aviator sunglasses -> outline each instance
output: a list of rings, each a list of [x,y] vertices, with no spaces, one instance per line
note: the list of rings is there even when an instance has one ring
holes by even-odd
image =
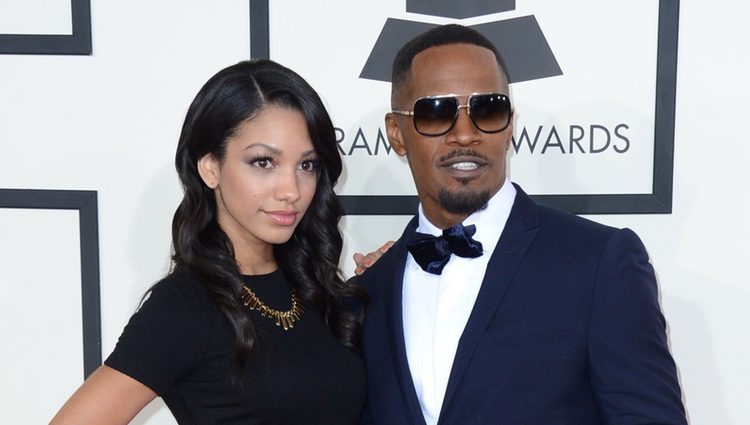
[[[475,127],[485,133],[497,133],[506,129],[510,123],[512,113],[510,99],[505,94],[491,93],[476,93],[468,96],[467,105],[461,105],[457,95],[428,96],[417,99],[414,104],[412,111],[392,110],[392,113],[412,117],[415,130],[421,135],[430,137],[441,136],[450,132],[454,126],[461,108],[467,108],[468,115]]]

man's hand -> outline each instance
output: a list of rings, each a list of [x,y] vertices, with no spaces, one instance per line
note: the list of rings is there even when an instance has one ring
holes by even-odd
[[[376,251],[368,253],[367,255],[357,252],[353,254],[353,259],[357,267],[355,269],[355,274],[358,275],[362,274],[365,270],[369,268],[393,245],[395,241],[388,241],[376,250]]]

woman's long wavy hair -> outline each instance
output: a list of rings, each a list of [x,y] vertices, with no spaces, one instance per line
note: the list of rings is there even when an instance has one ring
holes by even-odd
[[[366,298],[363,289],[343,281],[338,265],[342,247],[342,239],[338,226],[343,210],[333,189],[342,169],[342,162],[338,151],[333,125],[320,98],[304,79],[289,69],[269,60],[243,61],[220,71],[203,86],[189,108],[181,133],[175,159],[176,167],[185,194],[174,215],[172,227],[173,263],[175,270],[188,269],[198,274],[216,303],[233,327],[235,334],[235,365],[241,368],[253,348],[256,337],[255,328],[240,298],[242,282],[239,268],[235,260],[232,243],[217,221],[217,206],[214,191],[207,186],[199,176],[197,163],[204,155],[211,154],[220,161],[224,160],[227,143],[242,124],[252,121],[265,107],[273,106],[293,109],[303,115],[319,161],[316,190],[312,202],[289,241],[273,247],[275,259],[294,286],[308,313],[320,312],[331,331],[344,345],[358,353],[360,342],[361,315],[350,307],[363,305]]]

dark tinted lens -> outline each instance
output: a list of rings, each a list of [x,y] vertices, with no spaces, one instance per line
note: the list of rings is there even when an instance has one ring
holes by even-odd
[[[455,97],[439,97],[437,98],[423,98],[416,101],[414,105],[414,116],[413,116],[415,128],[420,134],[431,136],[435,136],[443,134],[449,131],[457,115],[458,101]]]
[[[510,102],[507,96],[500,94],[483,94],[472,96],[470,100],[469,109],[470,116],[475,126],[483,132],[492,133],[502,131],[507,127],[510,121]]]

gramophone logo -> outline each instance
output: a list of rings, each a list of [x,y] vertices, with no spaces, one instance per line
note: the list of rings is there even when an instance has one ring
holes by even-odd
[[[495,44],[505,60],[509,77],[511,83],[533,80],[554,76],[563,75],[559,65],[534,15],[525,16],[475,25],[471,27],[483,34]],[[360,74],[360,78],[389,82],[391,77],[391,65],[397,51],[406,42],[418,34],[437,26],[436,24],[388,18]],[[461,0],[406,0],[406,12],[456,19],[463,19],[515,10],[516,0]]]

